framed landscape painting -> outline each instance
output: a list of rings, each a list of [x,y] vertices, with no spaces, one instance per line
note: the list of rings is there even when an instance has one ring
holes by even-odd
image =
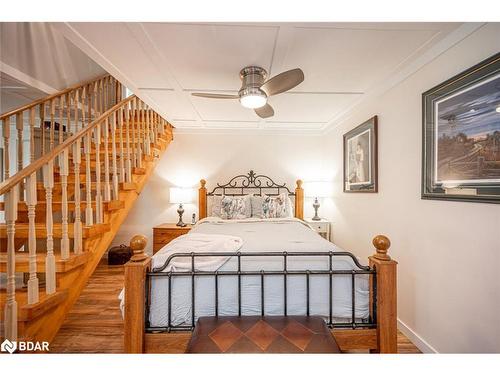
[[[344,160],[344,192],[363,192],[374,193],[378,192],[377,175],[377,115],[345,134],[343,138]]]
[[[500,53],[499,53],[423,94],[423,139],[422,198],[493,203],[500,203]]]

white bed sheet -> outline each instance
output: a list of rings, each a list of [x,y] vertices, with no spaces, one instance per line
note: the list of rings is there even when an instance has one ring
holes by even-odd
[[[307,252],[330,251],[344,251],[332,243],[324,239],[303,222],[296,219],[262,219],[222,220],[218,218],[208,218],[199,222],[189,233],[224,234],[243,238],[242,252],[262,252],[303,251]],[[175,277],[172,282],[172,316],[171,324],[176,325],[190,324],[192,319],[191,290],[191,277]],[[151,288],[151,299],[149,317],[151,327],[165,327],[168,323],[168,278],[153,277]],[[332,291],[334,321],[350,321],[352,314],[352,291],[350,275],[334,275]],[[201,316],[210,316],[215,314],[215,281],[213,276],[202,276],[195,279],[195,321]],[[329,316],[329,279],[327,275],[310,275],[310,315]],[[266,315],[284,315],[284,284],[282,275],[270,275],[265,277],[264,305]],[[242,276],[241,298],[242,315],[259,315],[261,311],[261,291],[260,276]],[[306,315],[306,276],[289,275],[287,282],[287,315]],[[237,276],[219,276],[219,315],[238,315],[238,292]],[[356,275],[355,292],[355,316],[357,320],[369,318],[369,292],[367,275]],[[250,257],[242,259],[242,271],[283,270],[283,257]],[[288,257],[288,270],[328,270],[328,257],[310,257]],[[333,269],[358,269],[349,257],[333,256]],[[168,244],[151,259],[153,268],[161,266],[169,249]],[[226,257],[218,270],[237,270],[237,257]]]

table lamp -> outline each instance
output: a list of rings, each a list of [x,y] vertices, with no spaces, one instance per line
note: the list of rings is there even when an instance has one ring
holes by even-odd
[[[184,227],[187,225],[182,221],[182,216],[184,212],[183,204],[190,203],[192,202],[192,189],[188,188],[172,187],[170,190],[170,198],[169,200],[171,204],[179,204],[177,211],[179,215],[179,220],[176,225],[180,227]]]
[[[306,182],[304,187],[304,191],[306,196],[314,198],[313,208],[315,209],[315,214],[312,220],[318,221],[322,219],[318,215],[318,210],[320,206],[319,199],[317,198],[322,198],[331,196],[332,190],[331,183],[327,182],[319,181],[315,181],[313,182]]]

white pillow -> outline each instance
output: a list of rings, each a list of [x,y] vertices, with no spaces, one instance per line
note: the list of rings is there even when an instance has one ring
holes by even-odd
[[[242,219],[251,217],[251,204],[250,195],[243,196],[214,196],[212,204],[212,216],[219,217],[223,219]]]
[[[264,194],[263,196],[252,196],[251,200],[252,206],[252,217],[265,218],[288,218],[293,217],[292,210],[292,204],[288,194],[284,193],[274,196],[269,196]]]

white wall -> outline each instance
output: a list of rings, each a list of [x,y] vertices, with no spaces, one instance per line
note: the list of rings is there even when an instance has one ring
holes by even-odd
[[[152,249],[152,227],[165,222],[177,223],[177,205],[169,205],[169,187],[174,186],[192,187],[198,189],[200,179],[206,179],[208,188],[212,188],[216,182],[224,183],[237,174],[245,174],[252,169],[259,174],[268,175],[279,183],[285,182],[293,191],[297,178],[306,181],[323,180],[331,178],[325,171],[329,169],[325,162],[323,143],[321,136],[267,135],[199,135],[178,133],[159,163],[128,217],[115,238],[114,244],[128,243],[133,234],[140,233],[148,236],[148,250]],[[198,207],[197,202],[185,206],[184,221],[189,222],[194,211],[198,218]],[[311,215],[312,202],[306,199],[306,215]],[[329,202],[324,202],[325,213]],[[197,199],[197,189],[195,194]]]
[[[438,352],[500,352],[500,205],[461,202],[420,200],[421,162],[421,93],[490,56],[500,50],[500,24],[490,24],[480,29],[388,92],[364,104],[328,135],[329,158],[335,183],[334,207],[328,215],[334,223],[333,230],[337,244],[363,257],[372,253],[371,240],[375,234],[386,233],[393,242],[389,253],[399,262],[398,309],[399,319]],[[342,194],[342,134],[374,115],[379,115],[379,194]]]
[[[178,134],[161,161],[114,242],[126,244],[134,233],[148,234],[151,249],[152,226],[164,222],[176,222],[176,207],[168,203],[168,188],[173,185],[197,187],[199,179],[206,178],[210,185],[251,169],[281,179],[292,185],[297,178],[308,180],[335,180],[334,199],[324,201],[320,211],[333,222],[333,236],[337,244],[363,258],[373,253],[371,238],[378,233],[386,233],[392,240],[391,254],[399,263],[398,307],[400,321],[421,338],[411,337],[424,350],[446,352],[500,352],[500,205],[420,200],[421,158],[421,93],[497,52],[499,47],[500,24],[489,24],[462,41],[388,92],[364,103],[347,119],[325,137],[222,135],[198,135]],[[342,135],[375,114],[379,116],[379,194],[342,194]],[[186,220],[196,209],[196,205],[186,206]],[[310,202],[306,202],[306,215],[311,215]]]

